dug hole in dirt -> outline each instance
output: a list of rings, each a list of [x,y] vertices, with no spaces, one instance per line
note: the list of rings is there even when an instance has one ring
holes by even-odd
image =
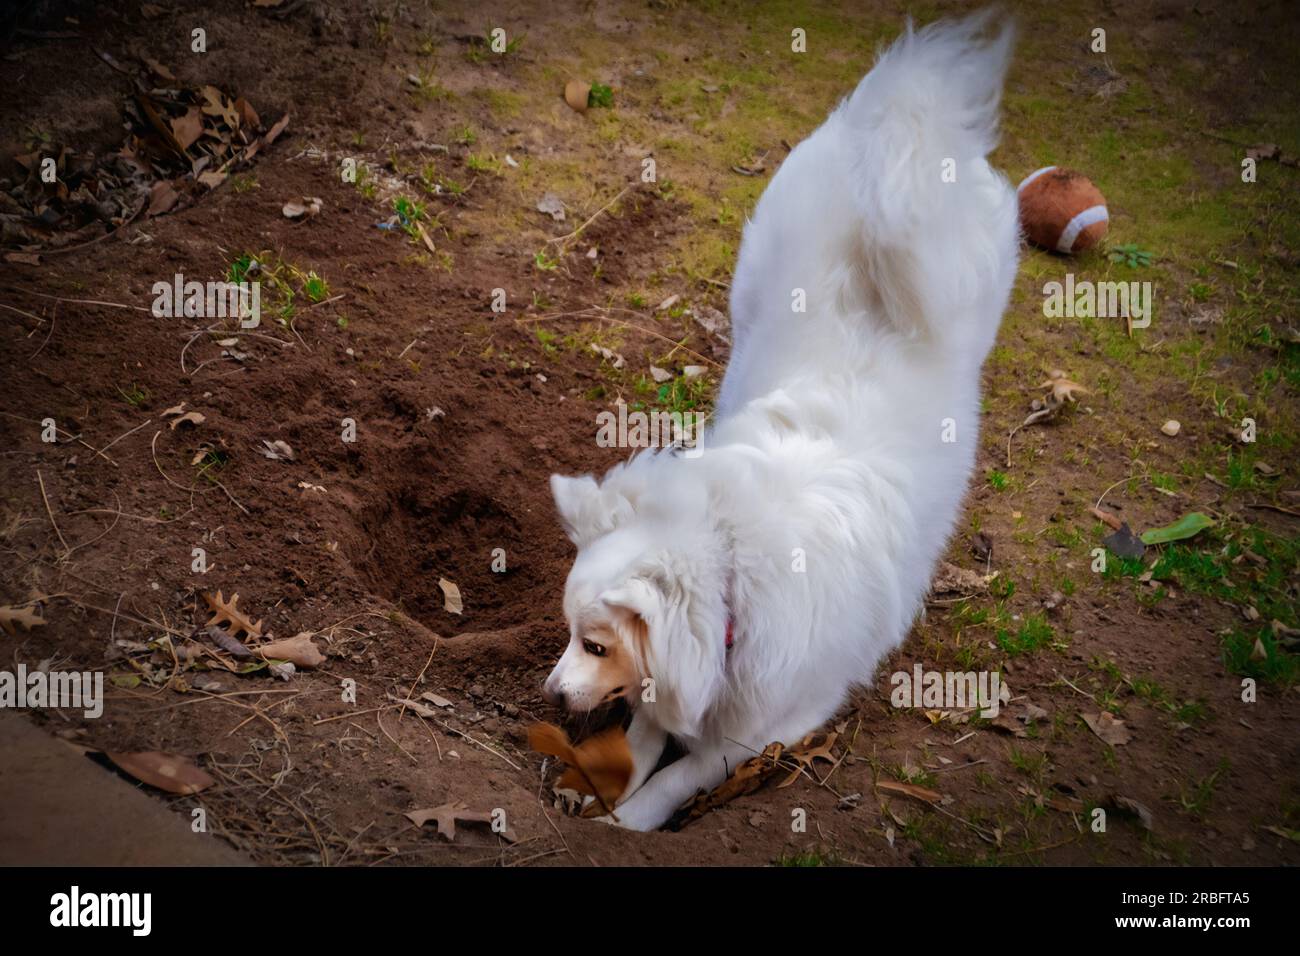
[[[1161,673],[1228,709],[1237,682],[1224,674],[1213,632],[1233,613],[1206,601],[1170,620],[1102,602],[1049,609],[1070,649],[1015,662],[1008,680],[1075,732],[1035,749],[1023,710],[971,732],[890,708],[886,682],[858,693],[804,756],[755,770],[673,832],[635,834],[572,816],[553,792],[556,764],[528,748],[528,727],[561,717],[541,700],[540,685],[568,638],[560,604],[572,550],[553,513],[548,476],[603,471],[625,454],[594,443],[596,413],[642,397],[631,372],[669,361],[720,373],[729,347],[710,319],[726,308],[726,283],[668,271],[663,251],[690,238],[698,211],[668,188],[640,182],[643,148],[567,107],[561,95],[571,24],[618,40],[619,105],[667,141],[681,120],[654,90],[656,61],[629,40],[648,22],[685,37],[663,78],[708,40],[685,12],[653,5],[565,5],[558,15],[459,5],[435,12],[322,1],[267,9],[45,4],[14,28],[0,72],[8,87],[28,91],[3,127],[3,412],[0,416],[0,653],[6,666],[105,674],[103,717],[72,708],[35,710],[29,720],[104,779],[106,796],[127,779],[187,823],[202,808],[210,835],[253,863],[307,865],[525,865],[1032,862],[1295,862],[1294,840],[1260,828],[1283,818],[1296,763],[1292,703],[1260,708],[1249,729],[1219,714],[1207,732],[1170,737],[1164,713],[1139,710],[1122,761],[1106,759],[1076,713],[1088,702],[1058,678],[1101,656]],[[156,284],[180,276],[202,282],[260,276],[263,323],[153,314]],[[1150,768],[1208,777],[1230,752],[1252,756],[1225,778],[1211,823],[1165,805]],[[538,212],[535,163],[560,156],[580,162],[585,177],[563,223]],[[485,58],[482,23],[499,21],[528,38],[515,60]],[[502,118],[497,101],[548,83],[543,108]],[[1095,805],[1115,813],[1109,839],[1088,844],[1080,820]],[[1133,646],[1131,634],[1184,630],[1189,647]],[[914,636],[881,670],[909,669],[931,646]],[[67,832],[107,825],[90,810],[67,809]],[[295,647],[293,668],[257,648],[306,635]],[[786,151],[776,137],[767,163],[725,175],[768,175]],[[1010,522],[991,517],[985,528],[1014,555]],[[51,758],[47,788],[85,775]],[[203,56],[189,50],[195,15],[209,38]],[[1065,495],[1042,487],[1032,501],[1045,514]],[[958,540],[948,558],[989,571]],[[1041,612],[1040,598],[1020,593],[1015,613]],[[55,160],[56,182],[41,180],[42,159]],[[436,84],[411,64],[436,60]],[[24,812],[46,813],[28,787]],[[1001,436],[990,436],[986,457],[999,460]],[[636,297],[659,289],[664,307]],[[340,177],[350,158],[364,175]]]

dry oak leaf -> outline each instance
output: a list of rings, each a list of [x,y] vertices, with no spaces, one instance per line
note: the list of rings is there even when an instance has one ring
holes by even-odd
[[[1084,721],[1098,738],[1110,745],[1114,746],[1126,744],[1131,740],[1131,735],[1123,721],[1115,717],[1109,711],[1103,711],[1098,714],[1086,713],[1081,714]]]
[[[1049,376],[1047,380],[1041,383],[1039,387],[1051,389],[1051,401],[1057,404],[1076,401],[1076,395],[1088,394],[1088,389],[1077,383],[1065,377],[1064,371],[1054,370]]]
[[[481,811],[469,811],[467,804],[460,802],[453,802],[432,809],[414,810],[404,815],[418,827],[431,820],[435,822],[438,833],[449,842],[455,841],[456,823],[485,823],[492,827],[495,821],[494,813]],[[493,827],[493,831],[510,843],[517,843],[517,836],[514,830],[508,827],[499,831]]]
[[[301,632],[291,638],[275,641],[253,648],[255,653],[265,659],[288,661],[299,667],[311,669],[325,662],[326,658],[312,642],[312,632]]]
[[[35,627],[46,625],[46,620],[40,616],[30,607],[0,606],[0,628],[10,635],[16,637],[18,628],[29,631]]]
[[[214,596],[204,592],[203,597],[213,613],[206,625],[211,626],[219,626],[228,625],[232,636],[236,636],[242,632],[252,637],[262,637],[262,621],[253,622],[247,615],[237,609],[237,604],[239,597],[237,593],[233,593],[228,603],[219,589]]]
[[[787,778],[778,785],[778,789],[784,788],[790,785],[807,769],[811,773],[814,761],[819,758],[834,763],[836,759],[831,750],[838,737],[837,732],[828,732],[819,745],[813,743],[817,735],[811,734],[803,739],[797,747],[785,751],[783,756],[794,760],[797,765]]]
[[[132,753],[105,751],[106,756],[123,771],[145,783],[170,793],[181,795],[190,795],[201,791],[215,783],[214,779],[187,757],[159,752],[138,752]]]
[[[531,726],[528,736],[530,749],[556,757],[568,765],[555,784],[555,789],[570,789],[597,798],[591,805],[608,814],[627,786],[633,771],[633,763],[629,745],[622,727],[617,725],[599,733],[574,746],[564,730],[552,724],[541,723]]]

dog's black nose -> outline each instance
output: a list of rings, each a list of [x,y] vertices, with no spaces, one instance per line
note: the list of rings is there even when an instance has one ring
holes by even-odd
[[[564,709],[565,703],[565,695],[563,691],[554,691],[545,683],[542,688],[542,696],[546,702],[561,709]]]

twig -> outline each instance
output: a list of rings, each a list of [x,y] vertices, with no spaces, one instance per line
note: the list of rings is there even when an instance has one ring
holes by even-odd
[[[115,514],[113,521],[106,530],[94,538],[69,549],[67,553],[64,557],[65,560],[77,551],[99,541],[113,531],[120,519],[122,513],[119,509]]]
[[[516,764],[503,754],[491,747],[477,740],[468,734],[450,726],[442,721],[437,721],[448,731],[473,743],[485,750],[499,757],[516,770],[522,769]]]
[[[1078,687],[1071,681],[1058,672],[1054,672],[1056,677],[1061,680],[1071,688],[1080,694],[1095,702],[1096,700],[1094,695],[1083,690]]]
[[[61,433],[67,436],[67,440],[72,441],[76,441],[100,457],[102,457],[114,467],[118,467],[117,463],[112,459],[101,451],[82,439],[80,435],[74,435],[54,425],[56,434]],[[41,425],[42,421],[29,419],[8,412],[0,411],[0,415],[4,415],[13,419],[26,422],[33,424]]]
[[[102,452],[106,451],[125,438],[151,423],[150,419],[119,436],[99,450]]]
[[[56,522],[47,496],[41,472],[37,469],[38,480],[43,500],[51,523],[65,551],[63,559],[67,558],[71,551]]]
[[[602,207],[574,231],[564,236],[548,239],[546,244],[557,243],[563,243],[580,235],[595,219],[614,205],[629,191],[633,188],[635,184],[627,184],[615,197]]]
[[[58,306],[56,302],[52,310],[50,318],[50,327],[46,337],[36,351],[29,357],[29,361],[35,359],[45,347],[48,343],[54,330]]]
[[[963,764],[937,768],[929,771],[931,773],[936,774],[964,769],[989,762],[986,759],[983,758]]]
[[[407,701],[411,699],[415,689],[421,681],[432,659],[437,647],[437,637],[424,666],[406,694],[401,706],[399,714],[399,723],[404,716],[407,705]]]
[[[156,439],[161,433],[160,429],[153,437],[151,441],[151,451],[155,465],[160,474],[169,484],[193,494],[200,490],[194,487],[187,488],[170,478],[162,469],[158,461],[156,453]],[[246,515],[251,514],[233,495],[221,481],[209,475],[208,479],[223,491],[229,499],[233,503]]]
[[[418,759],[411,754],[389,733],[382,723],[382,713],[375,713],[377,724],[386,737],[404,754],[410,758],[412,762],[418,765]]]
[[[67,298],[38,292],[28,289],[23,290],[5,290],[9,291],[16,291],[20,294],[27,294],[60,302],[76,304],[100,306],[133,310],[152,314],[150,309],[145,307],[99,300]]]

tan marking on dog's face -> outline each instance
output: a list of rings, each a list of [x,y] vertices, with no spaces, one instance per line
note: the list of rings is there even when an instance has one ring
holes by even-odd
[[[644,640],[645,624],[638,618],[634,618],[621,628],[612,622],[588,625],[572,637],[566,651],[545,683],[545,690],[549,698],[563,697],[562,705],[571,712],[582,713],[623,696],[634,705],[640,685],[634,640]]]

